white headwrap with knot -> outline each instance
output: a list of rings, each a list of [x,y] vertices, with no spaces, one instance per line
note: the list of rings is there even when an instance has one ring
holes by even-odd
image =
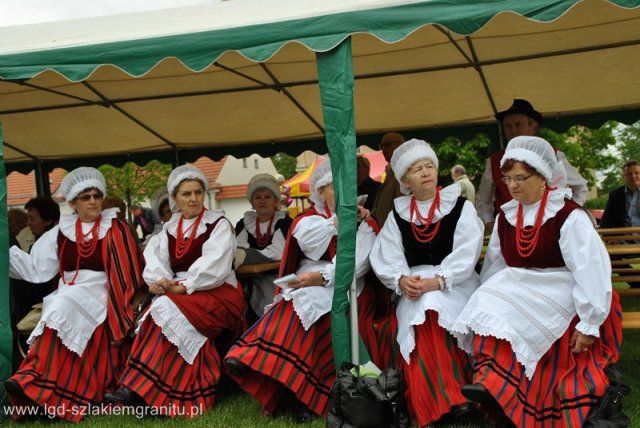
[[[524,162],[536,171],[547,180],[547,186],[552,187],[562,188],[566,187],[567,175],[565,168],[557,159],[556,153],[550,144],[545,140],[539,137],[531,136],[519,136],[510,140],[500,163],[501,168],[508,159],[516,161]]]
[[[178,207],[174,197],[174,192],[183,180],[198,180],[202,183],[204,192],[206,193],[208,189],[208,181],[205,175],[198,168],[191,164],[185,164],[176,168],[170,173],[167,184],[167,188],[169,195],[169,199],[172,212],[178,212]]]
[[[418,160],[427,159],[431,160],[436,169],[438,169],[438,159],[434,151],[428,143],[422,140],[412,139],[400,145],[394,152],[390,162],[395,176],[399,183],[401,192],[407,195],[410,195],[410,189],[401,181],[409,168]]]
[[[106,195],[106,183],[104,177],[100,171],[92,167],[80,167],[75,169],[63,178],[60,187],[61,194],[64,196],[67,202],[73,201],[77,196],[85,190],[92,188],[97,188],[101,193],[104,198]]]
[[[325,209],[325,205],[324,201],[318,192],[319,189],[334,182],[333,181],[331,166],[331,162],[327,157],[319,159],[320,164],[316,166],[310,179],[310,195],[309,199],[313,202],[317,211],[324,214]]]

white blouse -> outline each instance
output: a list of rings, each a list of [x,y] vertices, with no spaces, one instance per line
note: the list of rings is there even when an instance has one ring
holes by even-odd
[[[286,211],[281,210],[275,212],[272,227],[270,232],[273,234],[271,244],[259,251],[263,255],[273,260],[280,260],[284,249],[286,239],[281,230],[275,228],[277,222],[287,216]],[[248,241],[248,234],[255,236],[256,221],[258,220],[256,211],[247,211],[244,215],[244,229],[237,235],[237,245],[241,248],[250,248]],[[269,221],[259,223],[260,233],[265,236],[268,232]]]

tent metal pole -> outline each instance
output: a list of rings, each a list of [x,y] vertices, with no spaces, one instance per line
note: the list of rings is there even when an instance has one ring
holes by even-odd
[[[351,353],[351,363],[355,365],[360,365],[359,344],[359,334],[358,317],[357,296],[356,281],[355,274],[349,290],[350,308],[350,331]]]

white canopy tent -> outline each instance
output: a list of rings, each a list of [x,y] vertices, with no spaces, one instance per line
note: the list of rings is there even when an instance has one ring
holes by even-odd
[[[0,117],[5,165],[12,170],[36,170],[42,186],[46,172],[56,166],[67,167],[157,159],[182,163],[205,154],[216,159],[230,153],[239,156],[255,152],[266,156],[282,150],[294,154],[309,148],[322,152],[329,148],[338,186],[341,253],[344,263],[338,267],[339,283],[347,286],[353,274],[353,230],[346,221],[355,217],[355,165],[355,135],[360,143],[376,144],[382,132],[397,130],[434,141],[449,135],[466,136],[482,130],[497,135],[493,114],[509,106],[513,98],[528,98],[546,117],[545,125],[559,130],[575,123],[598,125],[609,118],[630,122],[640,119],[640,0],[547,0],[478,2],[434,0],[331,0],[320,2],[305,0],[235,0],[177,9],[57,23],[0,28]],[[0,232],[0,248],[4,248],[0,277],[7,278],[6,235]],[[0,298],[0,306],[6,306],[7,298]]]

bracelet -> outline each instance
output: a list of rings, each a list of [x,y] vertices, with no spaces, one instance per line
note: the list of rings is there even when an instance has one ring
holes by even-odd
[[[436,274],[435,277],[438,283],[440,292],[441,291],[445,291],[446,289],[446,281],[443,275]]]
[[[320,272],[323,280],[323,286],[327,286],[330,283],[331,279],[327,273],[323,271],[324,272]]]

